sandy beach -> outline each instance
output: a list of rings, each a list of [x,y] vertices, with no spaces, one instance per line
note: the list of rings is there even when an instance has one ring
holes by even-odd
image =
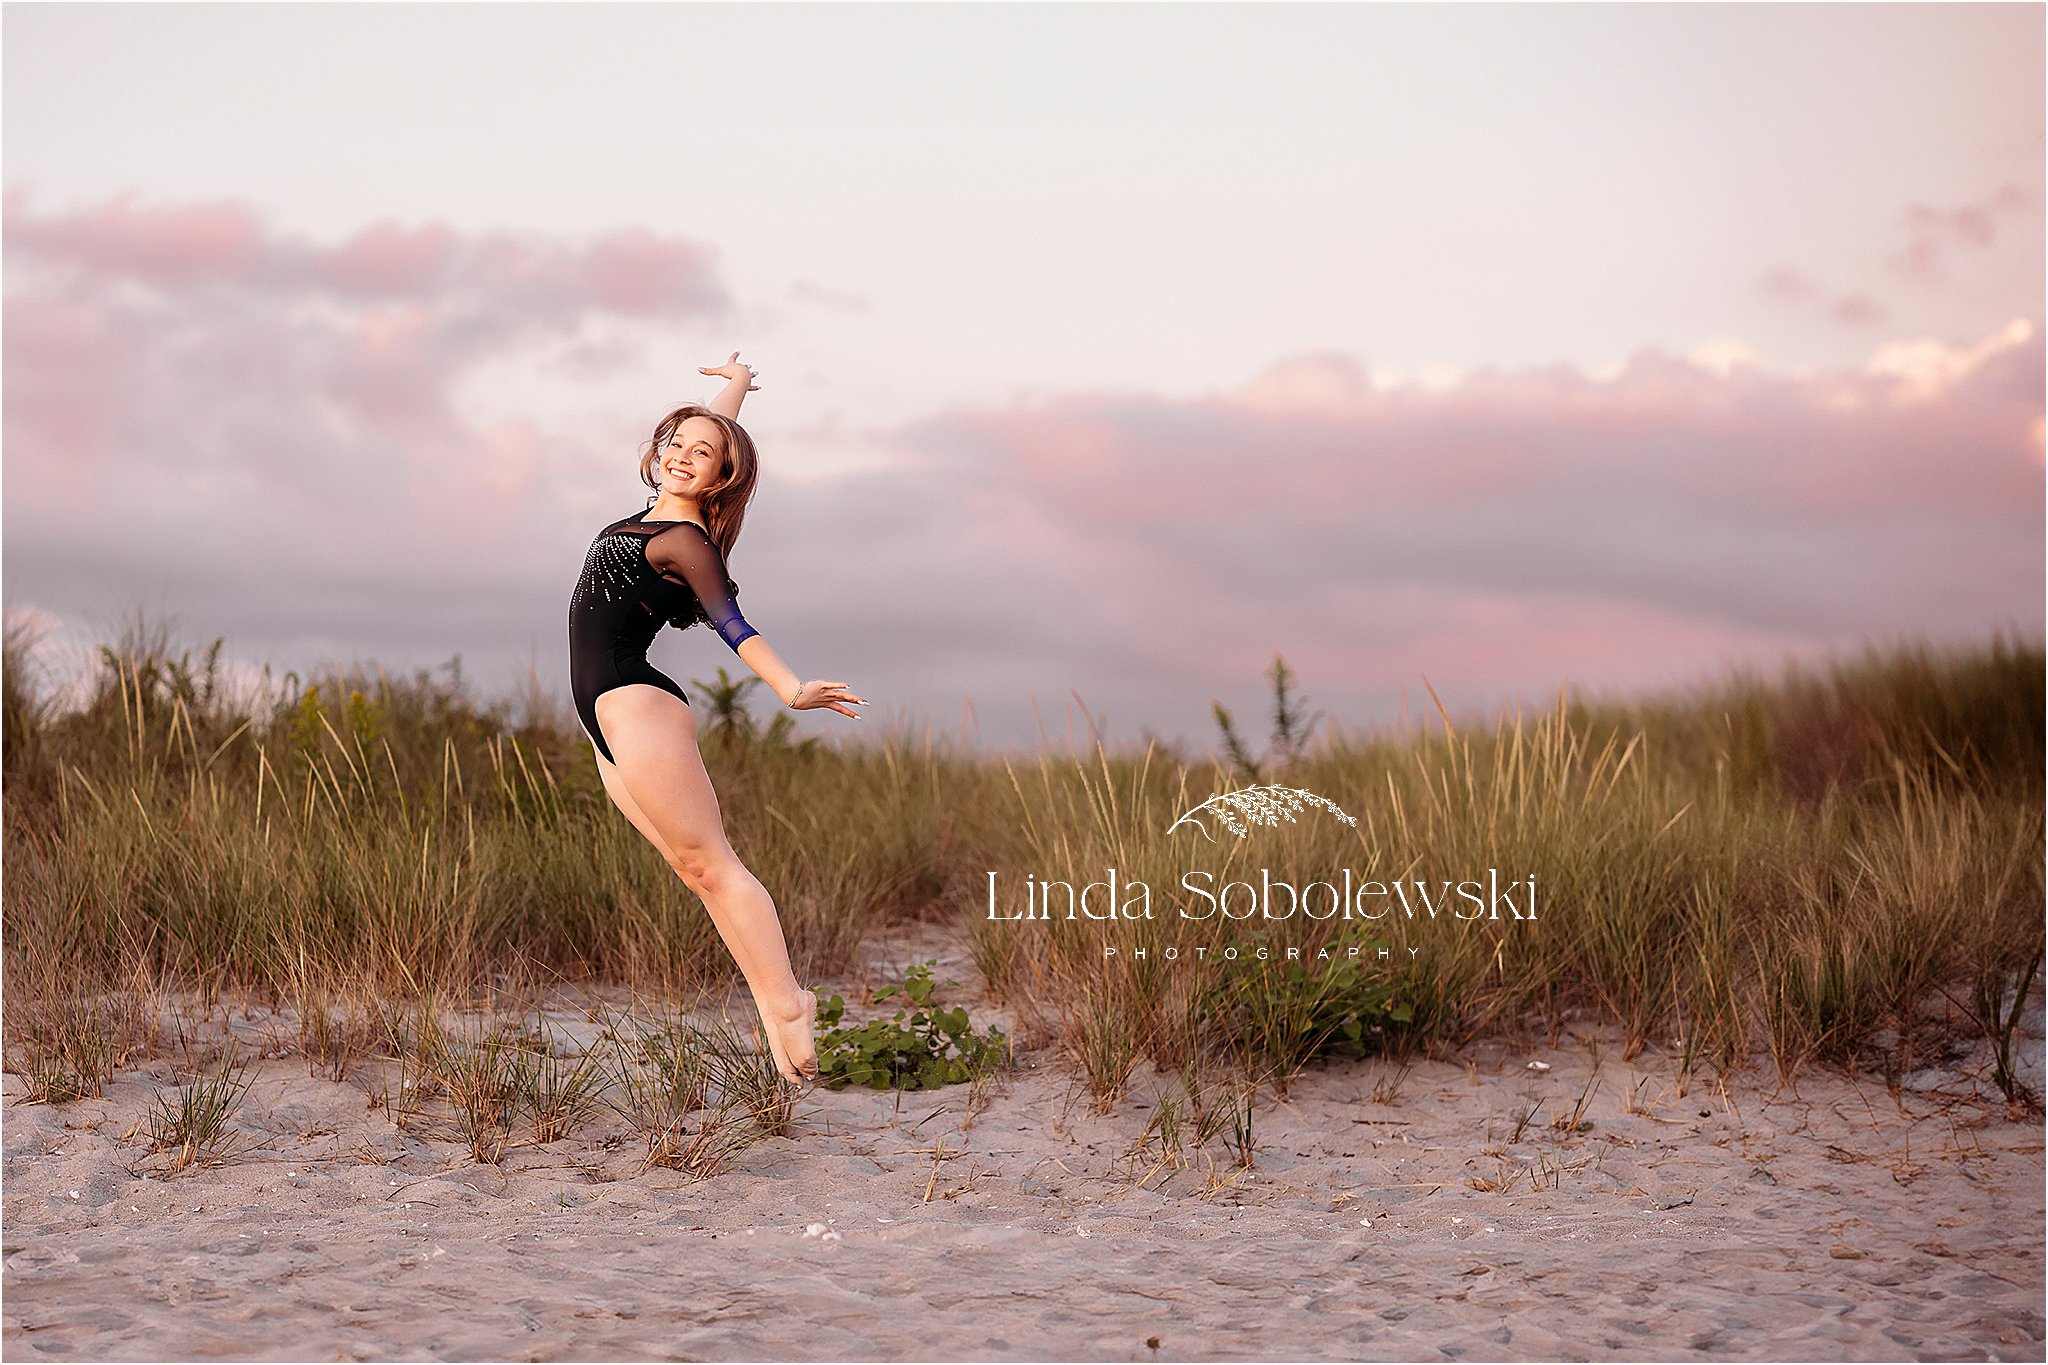
[[[512,1149],[499,1167],[476,1164],[459,1144],[400,1130],[369,1100],[383,1073],[367,1064],[343,1083],[311,1078],[297,1056],[260,1060],[236,1122],[243,1141],[224,1163],[158,1177],[137,1124],[170,1072],[122,1075],[102,1097],[59,1106],[9,1104],[5,1112],[5,1346],[10,1358],[1333,1359],[1426,1358],[2041,1359],[2043,1352],[2043,1127],[2008,1108],[1968,1060],[1911,1075],[1896,1098],[1880,1082],[1813,1068],[1781,1088],[1768,1066],[1679,1086],[1671,1058],[1649,1054],[1624,1063],[1614,1035],[1592,1028],[1545,1046],[1476,1045],[1455,1059],[1313,1067],[1280,1102],[1261,1092],[1255,1167],[1238,1172],[1218,1143],[1183,1170],[1128,1159],[1157,1080],[1141,1069],[1124,1104],[1099,1117],[1049,1045],[1023,1050],[1015,1077],[965,1126],[967,1087],[903,1094],[811,1091],[794,1139],[764,1139],[729,1173],[703,1182],[642,1163],[629,1129],[609,1113],[549,1146]],[[972,963],[931,936],[870,948],[877,968],[931,952],[980,1020],[1010,1021],[976,997]],[[2028,1069],[2039,1080],[2042,1017],[2028,1013]],[[256,1041],[279,1021],[237,1016],[236,1032]]]

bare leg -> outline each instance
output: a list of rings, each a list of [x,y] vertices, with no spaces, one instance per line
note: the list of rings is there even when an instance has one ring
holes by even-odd
[[[598,755],[600,774],[614,801],[705,905],[746,980],[760,1012],[778,1070],[790,1080],[815,1074],[815,994],[798,987],[791,969],[786,943],[772,897],[730,849],[717,801],[697,747],[695,720],[688,705],[657,687],[635,684],[606,691],[596,702],[599,723],[618,761],[610,764]]]

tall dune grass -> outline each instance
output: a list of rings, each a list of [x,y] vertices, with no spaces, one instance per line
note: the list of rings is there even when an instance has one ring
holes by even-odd
[[[1349,869],[1376,881],[1533,877],[1541,892],[1536,922],[1451,921],[1395,912],[1378,922],[1065,921],[973,924],[984,971],[1061,1006],[1074,1052],[1105,1101],[1139,1055],[1176,1067],[1218,1037],[1281,1084],[1315,1054],[1357,1047],[1361,1020],[1383,1044],[1559,1026],[1576,1009],[1619,1023],[1631,1055],[1649,1043],[1675,1049],[1684,1062],[1730,1067],[1763,1048],[1787,1075],[1806,1059],[1874,1065],[1889,1077],[1946,1056],[1971,1031],[2009,1045],[2012,995],[2028,983],[2042,956],[2042,663],[2039,651],[2004,641],[1948,658],[1910,647],[1767,684],[1745,679],[1689,700],[1631,704],[1563,699],[1550,712],[1436,727],[1410,738],[1331,742],[1256,775],[1334,799],[1358,824],[1314,817],[1210,844],[1165,832],[1179,813],[1228,780],[1180,768],[1161,781],[1134,762],[1042,763],[1017,776],[1023,836],[1001,859],[1082,884],[1115,866],[1124,880],[1171,887],[1186,868],[1255,882],[1261,869],[1297,882]],[[1373,981],[1353,981],[1334,969],[1354,943],[1392,949]],[[1264,941],[1267,959],[1218,965],[1221,948]]]
[[[729,678],[708,686],[705,753],[735,848],[777,898],[800,975],[837,971],[864,935],[911,916],[959,922],[996,993],[1047,1022],[1106,1106],[1143,1059],[1189,1073],[1222,1055],[1281,1084],[1318,1056],[1558,1027],[1579,1010],[1619,1023],[1631,1047],[1676,1047],[1688,1064],[1736,1065],[1761,1048],[1787,1073],[1809,1058],[1903,1073],[1973,1032],[2009,1049],[2012,1003],[2042,959],[2043,661],[2040,646],[2001,638],[1962,653],[1904,646],[1772,680],[1743,677],[1695,694],[1629,703],[1565,695],[1544,711],[1471,721],[1441,715],[1418,734],[1310,739],[1278,662],[1273,755],[1254,757],[1227,717],[1223,759],[1190,762],[1160,748],[1006,762],[900,732],[861,746],[793,743],[788,725],[757,726]],[[36,680],[33,639],[10,624],[1,665],[7,1037],[64,1087],[63,1056],[111,1056],[137,1012],[93,1013],[146,987],[262,997],[299,1010],[313,1057],[330,1047],[333,1018],[375,1019],[377,1000],[457,995],[507,979],[609,982],[674,996],[728,981],[731,964],[696,899],[606,800],[579,727],[539,692],[484,703],[452,677],[345,671],[239,696],[223,683],[218,641],[198,652],[138,623],[105,649],[86,704],[62,711]],[[1181,921],[1183,872],[1315,881],[1350,868],[1357,879],[1536,878],[1538,921]],[[988,872],[1013,889],[1027,873],[1082,885],[1109,870],[1154,887],[1154,920],[1015,923],[987,919]],[[1255,779],[1313,791],[1349,812],[1209,840],[1174,819],[1199,801]],[[1194,947],[1243,949],[1238,961],[1193,960]]]

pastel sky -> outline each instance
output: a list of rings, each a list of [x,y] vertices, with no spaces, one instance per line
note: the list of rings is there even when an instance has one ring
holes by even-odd
[[[1312,705],[1347,727],[1392,720],[1433,687],[1456,708],[1675,684],[1903,637],[1964,641],[2043,620],[2043,8],[2038,5],[1319,4],[9,5],[3,9],[4,597],[64,650],[106,638],[135,607],[279,670],[359,659],[410,672],[456,656],[484,692],[508,692],[530,671],[566,701],[565,602],[592,533],[644,504],[636,449],[670,406],[716,393],[695,370],[739,350],[761,373],[743,414],[766,471],[730,568],[749,619],[803,676],[845,679],[874,701],[871,725],[935,726],[997,748],[1088,732],[1077,698],[1112,743],[1151,733],[1209,747],[1215,698],[1264,736],[1265,666],[1284,653]],[[742,664],[703,629],[658,641],[653,661],[683,681]],[[854,733],[857,722],[814,712],[806,733]]]

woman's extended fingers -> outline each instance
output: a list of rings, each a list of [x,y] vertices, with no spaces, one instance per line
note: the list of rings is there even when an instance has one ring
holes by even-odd
[[[806,697],[802,709],[830,709],[857,719],[863,717],[851,707],[866,704],[868,699],[852,694],[844,682],[817,680],[812,683],[805,684]],[[816,688],[815,695],[807,695],[811,688]]]
[[[760,386],[752,382],[757,375],[752,366],[738,363],[739,351],[734,351],[723,366],[715,367],[700,367],[701,374],[732,379],[740,378],[739,372],[743,371],[748,384],[748,392],[757,390]]]

